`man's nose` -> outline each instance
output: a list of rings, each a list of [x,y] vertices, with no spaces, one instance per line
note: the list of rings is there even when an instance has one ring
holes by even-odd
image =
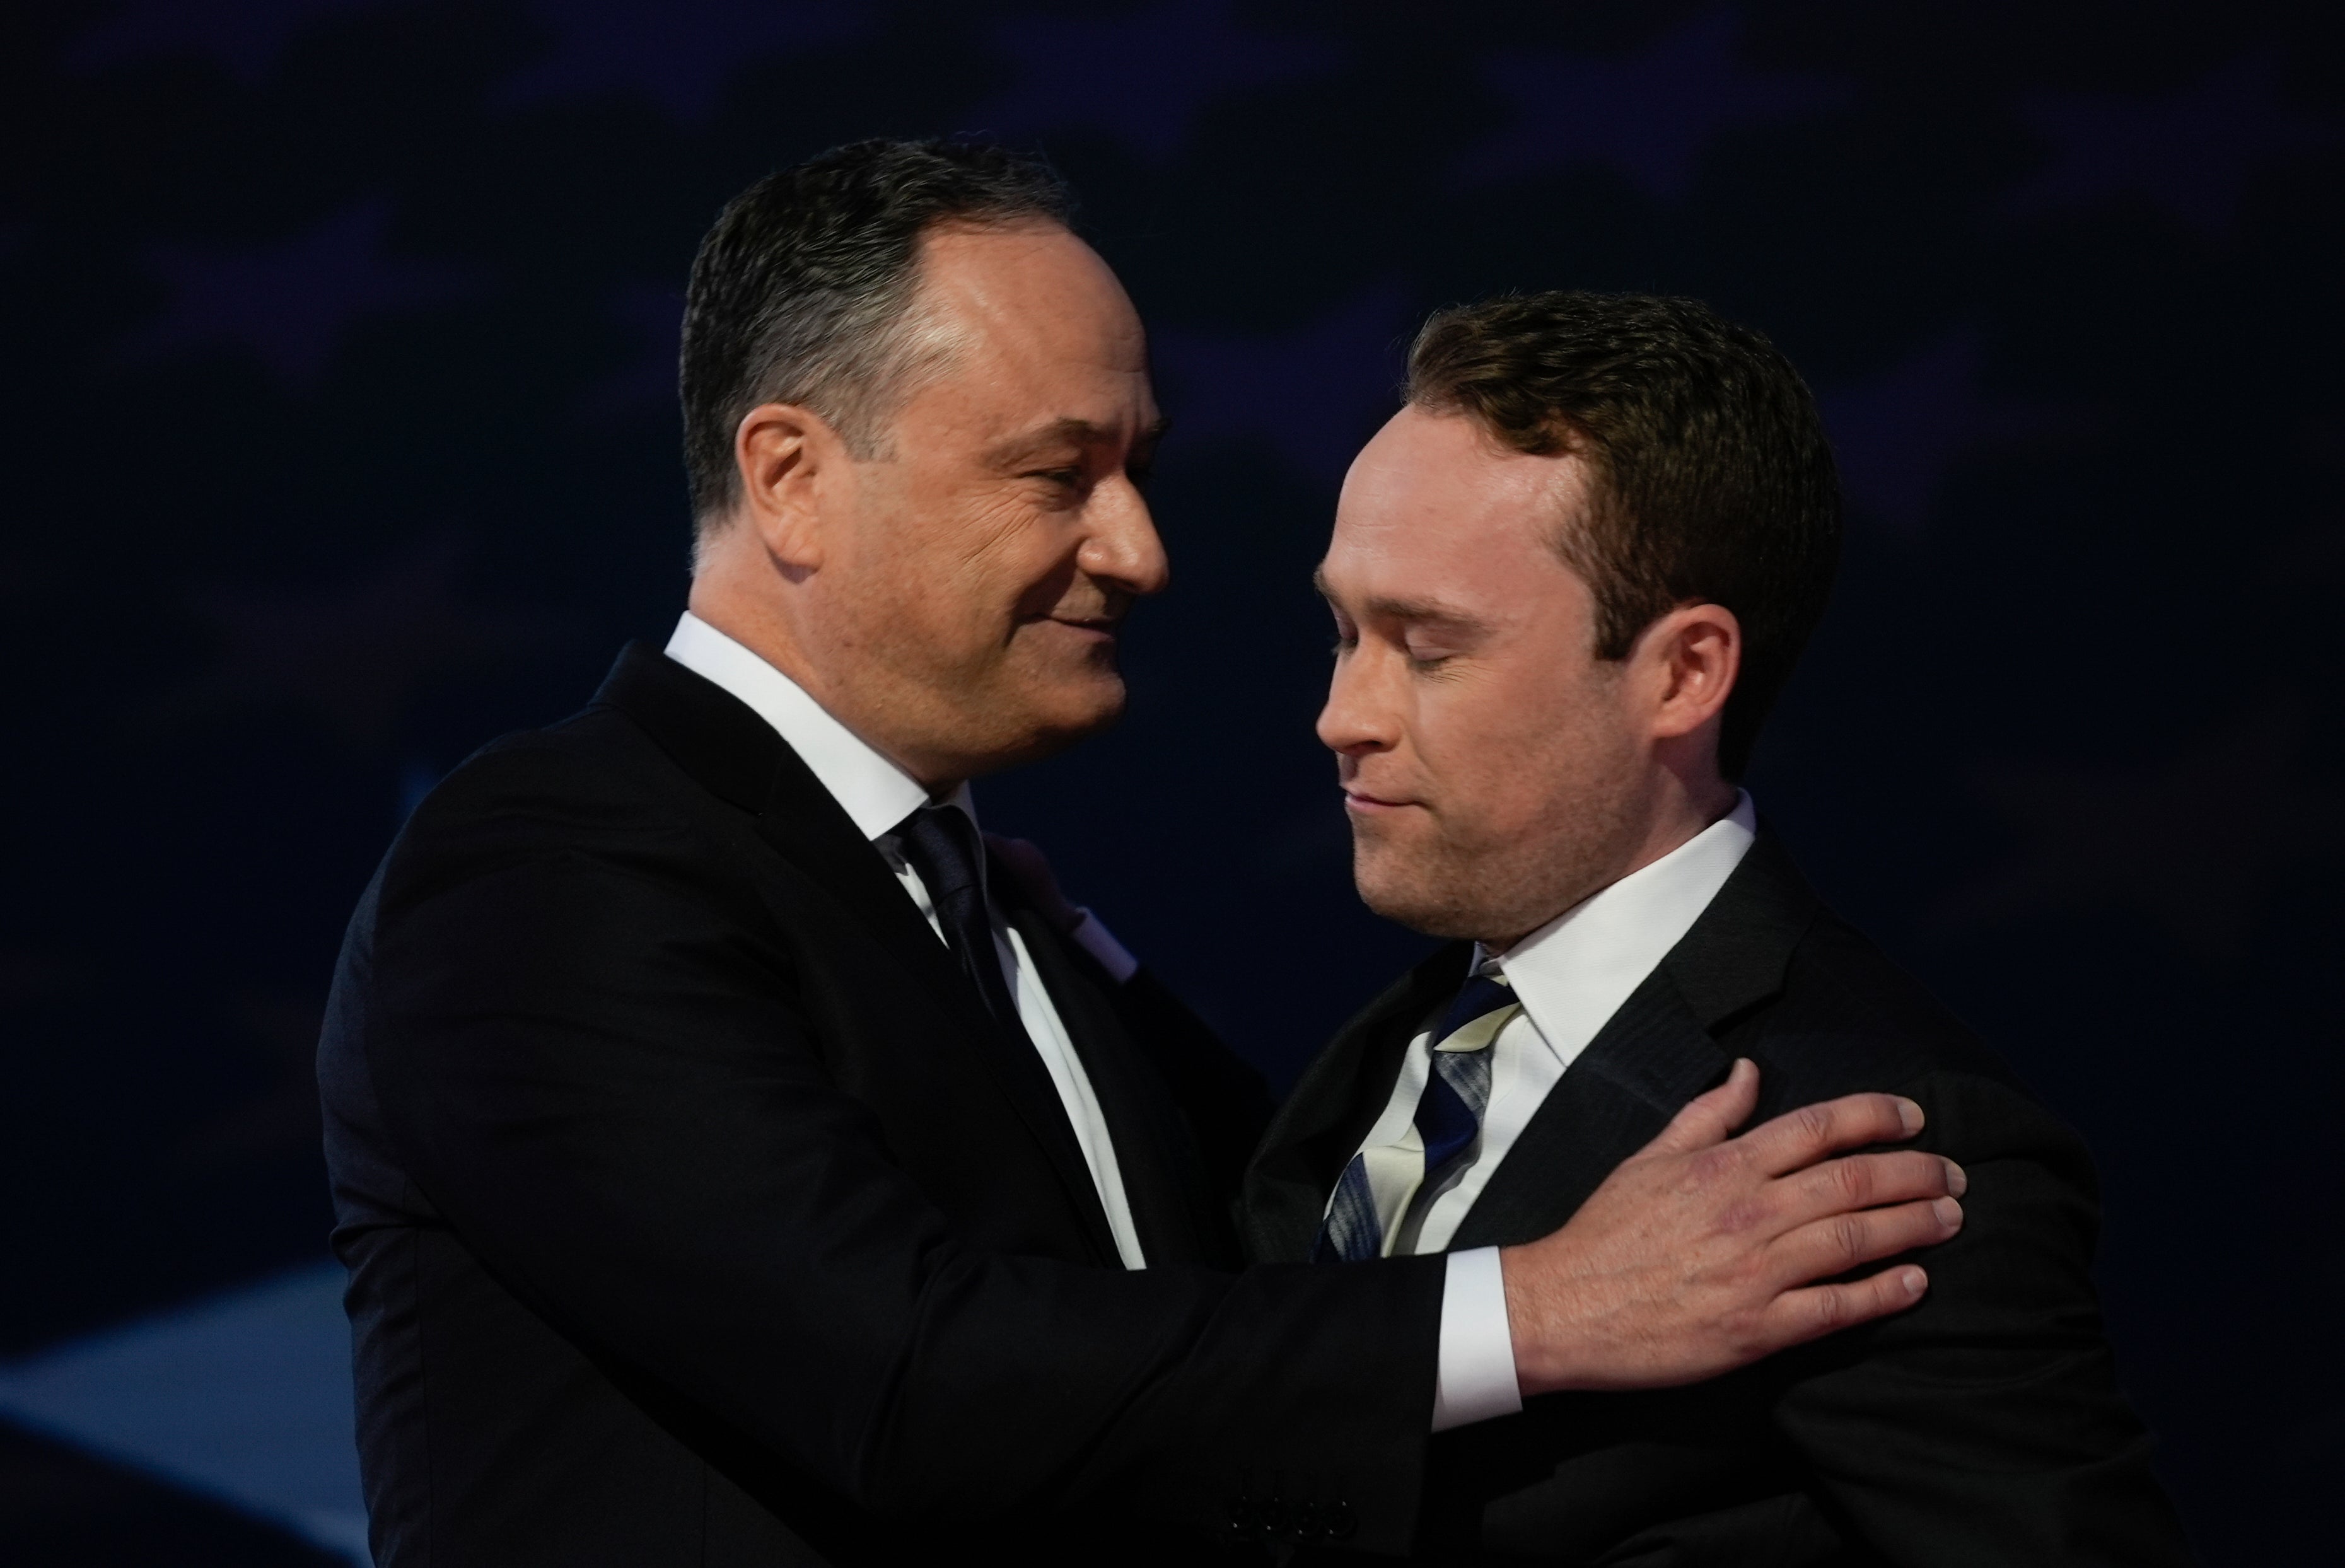
[[[1391,700],[1390,683],[1385,679],[1373,652],[1364,645],[1336,658],[1325,703],[1316,723],[1315,732],[1322,744],[1341,755],[1355,756],[1392,749],[1397,743],[1399,724],[1397,707]]]
[[[1107,581],[1135,595],[1155,594],[1170,582],[1169,559],[1143,497],[1129,476],[1118,475],[1095,490],[1091,503],[1091,528],[1077,557],[1080,567],[1092,577]]]

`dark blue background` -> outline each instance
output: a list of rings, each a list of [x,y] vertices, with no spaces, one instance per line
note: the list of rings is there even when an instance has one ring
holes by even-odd
[[[2345,589],[2345,390],[2339,382],[2345,56],[2335,5],[1992,3],[1007,5],[590,1],[133,0],[0,14],[0,613],[11,707],[0,856],[0,1355],[19,1353],[319,1254],[327,1220],[309,1054],[341,921],[409,800],[484,738],[576,707],[625,637],[664,637],[683,601],[687,533],[671,387],[675,318],[693,247],[724,198],[769,167],[853,137],[976,130],[1047,148],[1081,187],[1091,232],[1149,319],[1173,436],[1156,497],[1179,582],[1131,636],[1132,717],[1108,739],[980,791],[989,823],[1043,839],[1071,887],[1280,1079],[1418,946],[1354,904],[1330,765],[1311,737],[1327,634],[1307,582],[1346,459],[1391,407],[1401,340],[1427,308],[1513,286],[1689,292],[1773,334],[1826,401],[1853,509],[1839,600],[1762,751],[1751,787],[1830,898],[1948,996],[2094,1144],[2106,1183],[2103,1280],[2127,1387],[2163,1440],[2161,1469],[2212,1562],[2303,1561],[2336,1547],[2327,1511],[2345,1469],[2339,903],[2345,832],[2334,609]],[[0,1444],[0,1549],[62,1460]]]

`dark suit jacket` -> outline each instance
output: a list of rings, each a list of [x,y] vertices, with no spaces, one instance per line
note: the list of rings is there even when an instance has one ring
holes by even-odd
[[[1689,1099],[1721,1081],[1736,1055],[1762,1069],[1761,1118],[1860,1089],[1897,1090],[1923,1104],[1929,1121],[1919,1145],[1956,1158],[1970,1174],[1964,1230],[1922,1257],[1933,1286],[1918,1308],[1700,1386],[1659,1392],[1538,1397],[1520,1414],[1436,1437],[1421,1553],[1437,1560],[1661,1564],[2167,1564],[2188,1560],[2177,1525],[2147,1466],[2147,1438],[2119,1396],[2089,1274],[2097,1219],[2093,1172],[2080,1140],[2032,1101],[1989,1050],[1874,947],[1821,905],[1776,839],[1764,832],[1709,909],[1558,1083],[1461,1224],[1454,1248],[1524,1242],[1552,1231]],[[1440,951],[1376,1002],[1311,1066],[1274,1123],[1246,1181],[1248,1247],[1264,1260],[1307,1258],[1333,1181],[1386,1103],[1407,1041],[1463,979],[1467,947]]]
[[[1030,1044],[1000,1031],[875,851],[772,728],[723,690],[640,644],[624,653],[593,706],[560,725],[492,744],[421,804],[362,899],[340,963],[320,1057],[340,1257],[350,1269],[360,1449],[377,1560],[387,1566],[924,1563],[988,1552],[1030,1561],[1146,1561],[1238,1524],[1277,1528],[1397,1550],[1415,1530],[1436,1359],[1442,1267],[1236,1269],[1227,1218],[1260,1091],[1152,981],[1116,986],[1030,909],[1010,907],[1102,1101],[1149,1268],[1124,1271],[1062,1108]]]

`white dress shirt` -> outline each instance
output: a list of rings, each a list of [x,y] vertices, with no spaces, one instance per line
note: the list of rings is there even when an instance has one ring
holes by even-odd
[[[1755,838],[1755,811],[1743,792],[1731,813],[1668,855],[1612,884],[1497,955],[1477,948],[1476,963],[1490,962],[1508,981],[1521,1008],[1492,1042],[1491,1090],[1479,1134],[1437,1185],[1417,1191],[1391,1235],[1390,1253],[1401,1255],[1442,1251],[1549,1092],[1623,1003],[1646,980],[1721,889]],[[1486,1313],[1445,1314],[1436,1430],[1520,1409],[1494,1247],[1451,1254],[1451,1291],[1457,1291],[1457,1260],[1487,1254],[1485,1289],[1497,1292],[1499,1317],[1492,1327]],[[1385,1110],[1363,1140],[1363,1151],[1413,1145],[1415,1114],[1430,1073],[1434,1020],[1412,1040]],[[1369,1171],[1406,1169],[1408,1162],[1369,1160]],[[1377,1205],[1381,1214],[1403,1199],[1396,1192]]]
[[[929,891],[900,852],[894,829],[931,799],[925,787],[827,712],[794,681],[736,642],[686,612],[665,649],[667,656],[726,690],[767,720],[881,854],[941,942],[946,938]],[[1121,1259],[1129,1270],[1145,1266],[1110,1133],[1084,1067],[1018,932],[995,913],[992,923],[998,956],[1024,1025],[1060,1097],[1107,1216]],[[1073,935],[1121,982],[1136,971],[1137,963],[1089,913]],[[949,800],[976,819],[969,791],[964,784]]]

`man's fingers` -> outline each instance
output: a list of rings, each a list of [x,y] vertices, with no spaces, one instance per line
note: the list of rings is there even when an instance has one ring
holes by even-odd
[[[1721,1143],[1751,1115],[1757,1103],[1758,1068],[1749,1058],[1736,1058],[1726,1082],[1686,1103],[1663,1130],[1640,1151],[1640,1156],[1688,1153]]]
[[[1909,1098],[1881,1093],[1864,1093],[1805,1107],[1780,1116],[1744,1135],[1738,1143],[1761,1172],[1775,1177],[1807,1167],[1837,1151],[1879,1143],[1902,1141],[1921,1132],[1924,1118],[1920,1106]]]
[[[1777,1298],[1761,1316],[1761,1334],[1770,1354],[1856,1325],[1909,1309],[1920,1300],[1927,1290],[1927,1276],[1922,1268],[1907,1263],[1860,1280],[1788,1291]]]
[[[1964,1218],[1960,1203],[1948,1196],[1828,1217],[1797,1228],[1778,1238],[1767,1249],[1771,1274],[1786,1288],[1843,1273],[1868,1262],[1945,1241],[1960,1231]]]
[[[1771,1197],[1782,1230],[1788,1231],[1812,1221],[1844,1212],[1940,1197],[1960,1198],[1967,1188],[1967,1177],[1959,1165],[1939,1155],[1915,1150],[1897,1150],[1873,1154],[1842,1156],[1794,1172],[1775,1181]]]

